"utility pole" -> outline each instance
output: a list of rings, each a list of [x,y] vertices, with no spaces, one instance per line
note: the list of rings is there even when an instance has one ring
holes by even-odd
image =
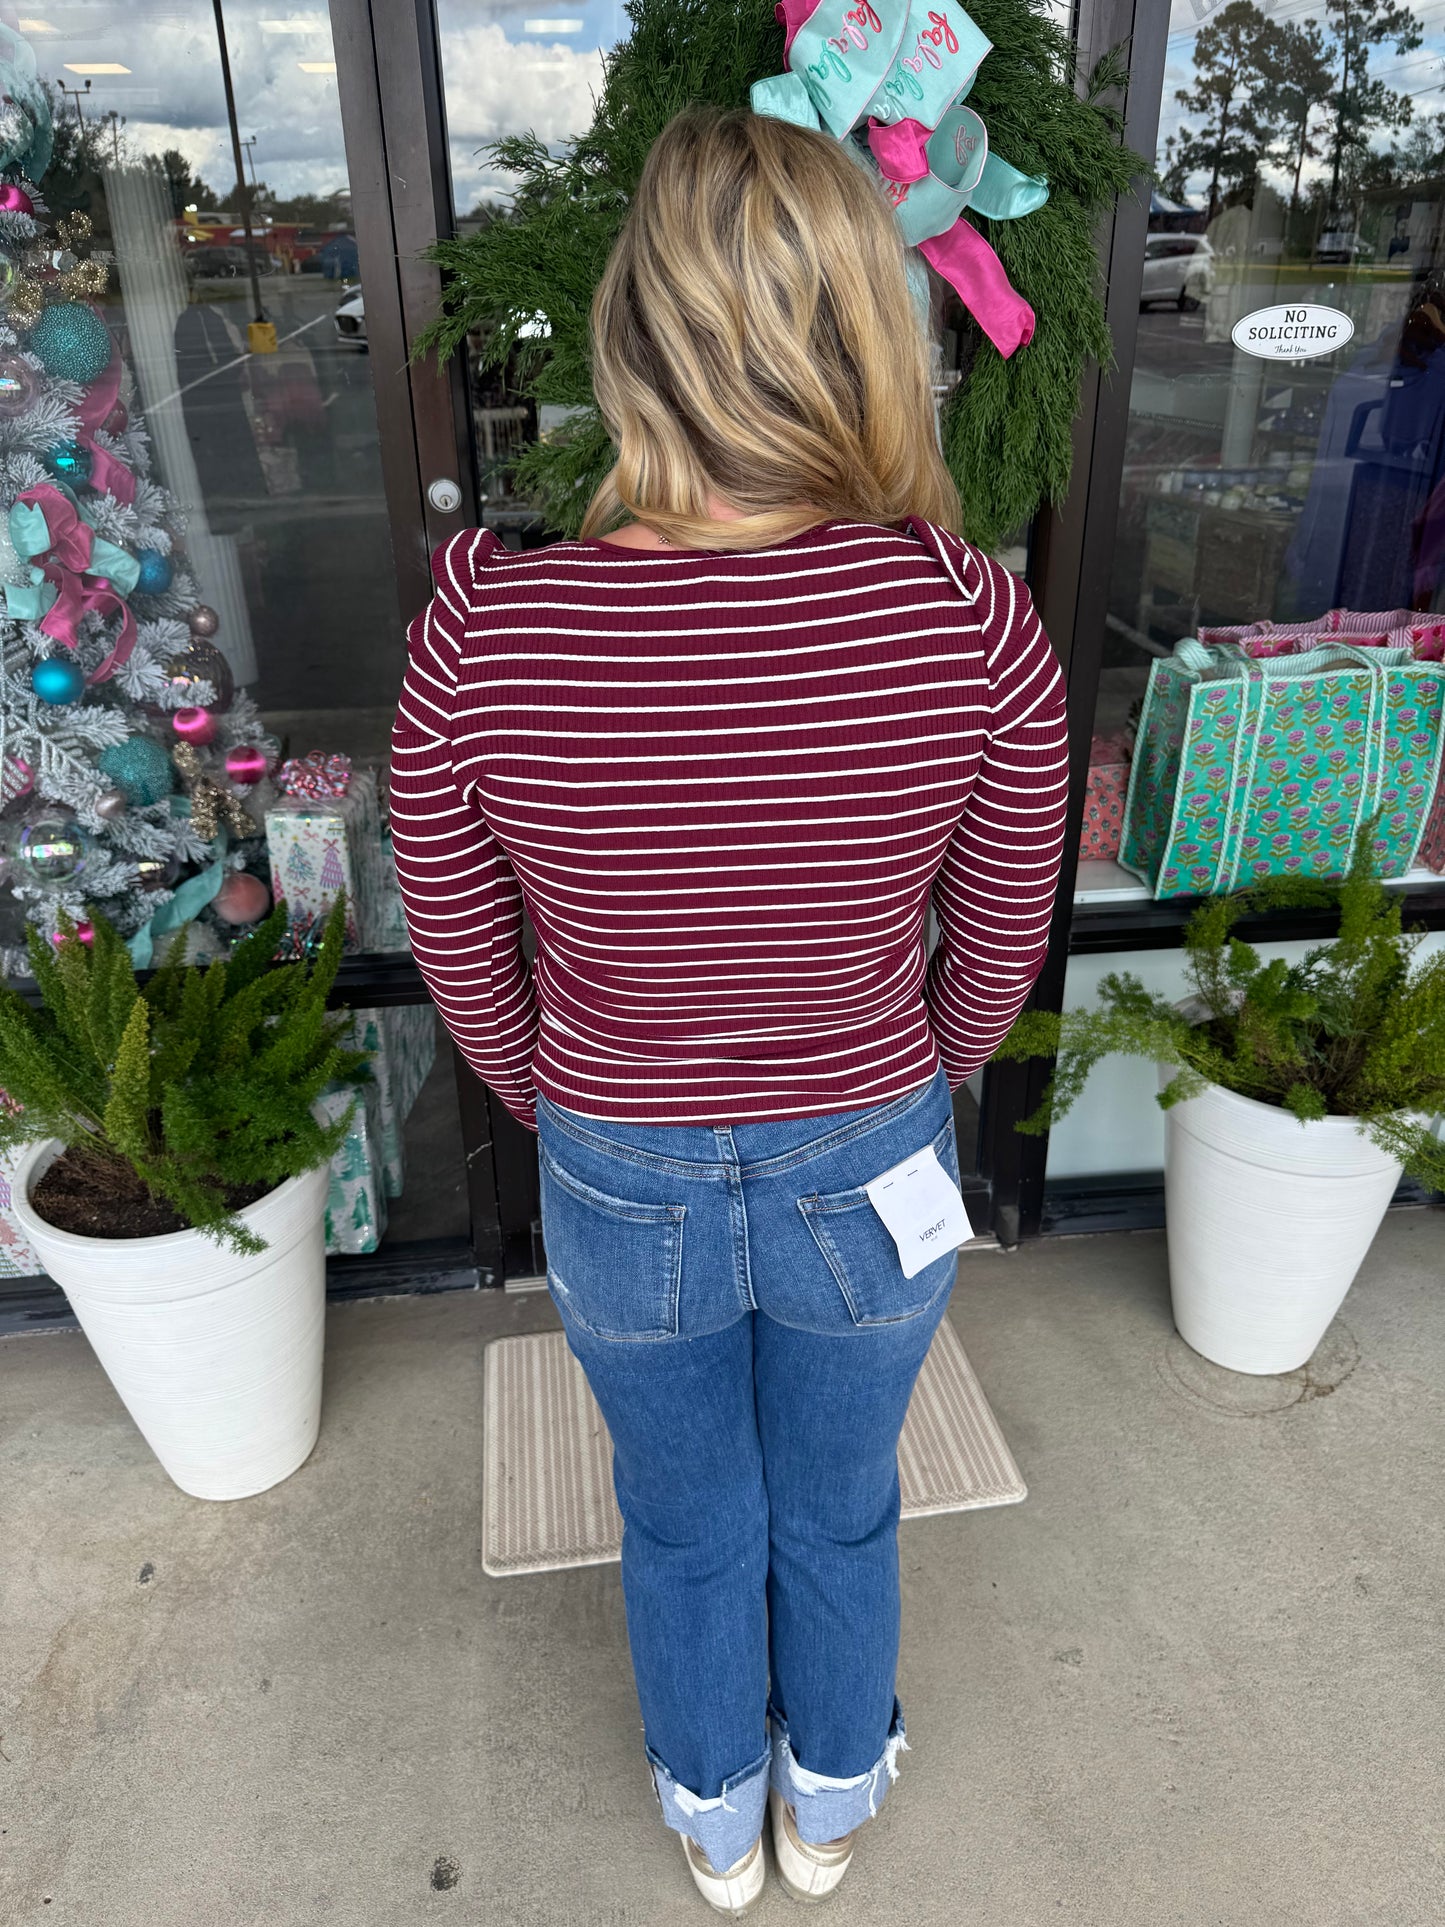
[[[241,199],[248,268],[254,307],[254,318],[247,330],[248,349],[255,354],[276,353],[278,347],[275,326],[265,316],[261,300],[252,221],[252,196],[246,179],[237,118],[233,83],[221,0],[213,0],[213,6],[238,193]]]
[[[257,136],[251,136],[242,140],[240,144],[245,150],[250,169],[251,184],[253,196],[256,188],[256,175],[254,163],[254,148],[257,143]]]
[[[82,100],[90,95],[92,86],[92,80],[87,78],[83,89],[79,87],[72,89],[60,84],[58,89],[64,96],[74,98],[76,105],[76,112],[77,122],[83,131],[85,124],[81,104]]]
[[[114,163],[118,166],[120,161],[119,140],[119,129],[126,124],[126,116],[119,114],[118,110],[112,109],[100,117],[110,122],[112,134]]]

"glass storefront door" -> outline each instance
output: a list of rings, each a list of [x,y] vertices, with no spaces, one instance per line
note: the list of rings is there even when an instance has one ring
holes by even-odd
[[[554,150],[585,132],[591,123],[605,56],[629,29],[620,0],[588,0],[529,11],[476,6],[473,0],[438,0],[436,9],[449,138],[448,156],[457,232],[463,236],[505,212],[516,182],[488,150],[504,137],[532,134]],[[533,546],[551,538],[536,504],[517,488],[512,469],[523,448],[561,426],[568,411],[539,406],[513,384],[511,368],[485,365],[482,340],[472,339],[466,349],[480,520],[511,547]]]
[[[51,916],[63,882],[82,903],[96,890],[144,964],[150,915],[187,896],[201,955],[219,951],[278,895],[286,897],[296,943],[308,940],[307,906],[347,882],[359,909],[348,974],[360,988],[381,952],[406,948],[387,878],[384,761],[404,653],[364,309],[368,266],[358,252],[327,9],[268,0],[168,0],[164,6],[91,0],[25,14],[0,33],[7,85],[0,135],[8,163],[0,206],[0,462],[6,509],[19,497],[138,556],[142,573],[128,588],[132,654],[77,693],[59,679],[123,633],[118,601],[85,606],[72,636],[38,628],[46,593],[28,554],[0,544],[6,640],[3,933],[12,969],[21,924]],[[467,1235],[468,1209],[451,1053],[429,1003],[362,1012],[379,1068],[333,1187],[332,1249],[343,1254]],[[43,669],[76,704],[69,735],[31,698],[32,660],[50,655]],[[217,837],[204,825],[197,769],[221,796]],[[146,869],[147,831],[183,847]],[[45,728],[43,756],[21,754],[32,711]],[[85,867],[64,878],[52,874],[69,836]],[[31,861],[36,821],[48,859]]]
[[[1096,766],[1121,769],[1152,663],[1200,632],[1270,622],[1286,631],[1342,610],[1373,616],[1387,630],[1445,609],[1445,7],[1437,0],[1325,0],[1299,5],[1250,0],[1176,0],[1171,15],[1157,154],[1160,181],[1150,197],[1117,529],[1094,719]],[[1158,931],[1125,932],[1130,905],[1147,906],[1151,891],[1136,875],[1086,854],[1079,865],[1075,933],[1065,1004],[1087,1003],[1102,972],[1128,968],[1165,994],[1182,989],[1182,955]],[[1159,1168],[1163,1144],[1150,1076],[1138,1065],[1106,1066],[1048,1148],[1051,1182]],[[1126,947],[1111,951],[1091,932],[1107,917]]]

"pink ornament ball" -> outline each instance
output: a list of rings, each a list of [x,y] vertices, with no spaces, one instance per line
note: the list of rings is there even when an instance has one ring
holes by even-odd
[[[175,732],[184,741],[196,746],[205,746],[214,741],[218,731],[218,724],[214,714],[207,708],[198,706],[182,708],[174,712],[172,720]]]
[[[84,946],[93,946],[95,933],[93,923],[84,920],[77,923],[75,927],[75,936]],[[51,939],[52,945],[58,947],[63,940],[60,932],[52,933]]]
[[[33,216],[35,212],[34,202],[24,190],[14,183],[2,183],[0,187],[0,211],[28,216]]]
[[[270,909],[270,893],[266,885],[259,877],[244,871],[233,871],[226,877],[211,904],[211,908],[219,919],[230,924],[245,924],[258,921]]]
[[[251,745],[238,745],[227,752],[225,762],[227,776],[236,786],[249,787],[259,782],[267,774],[268,760],[263,750]]]
[[[7,804],[29,793],[33,787],[34,773],[31,764],[23,757],[13,754],[6,757],[0,769],[0,804]]]

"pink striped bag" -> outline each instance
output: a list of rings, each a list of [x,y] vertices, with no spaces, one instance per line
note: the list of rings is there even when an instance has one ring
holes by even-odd
[[[1403,648],[1419,661],[1445,661],[1445,616],[1402,609],[1368,613],[1337,609],[1311,621],[1274,623],[1265,619],[1251,624],[1200,629],[1199,639],[1207,644],[1238,643],[1251,657],[1262,658],[1300,654],[1319,646],[1321,636],[1347,637],[1352,646]]]

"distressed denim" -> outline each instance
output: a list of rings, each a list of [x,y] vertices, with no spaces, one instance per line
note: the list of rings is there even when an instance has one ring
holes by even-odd
[[[621,1580],[649,1760],[668,1825],[694,1838],[718,1870],[741,1860],[759,1834],[770,1780],[796,1809],[800,1837],[817,1843],[840,1837],[876,1812],[907,1740],[894,1689],[899,1632],[897,1445],[912,1388],[949,1297],[957,1262],[952,1250],[910,1280],[862,1186],[928,1144],[955,1181],[958,1171],[948,1087],[941,1071],[931,1083],[885,1106],[798,1120],[703,1127],[623,1123],[585,1118],[538,1101],[543,1222],[552,1297],[612,1434],[616,1493],[624,1522]]]

